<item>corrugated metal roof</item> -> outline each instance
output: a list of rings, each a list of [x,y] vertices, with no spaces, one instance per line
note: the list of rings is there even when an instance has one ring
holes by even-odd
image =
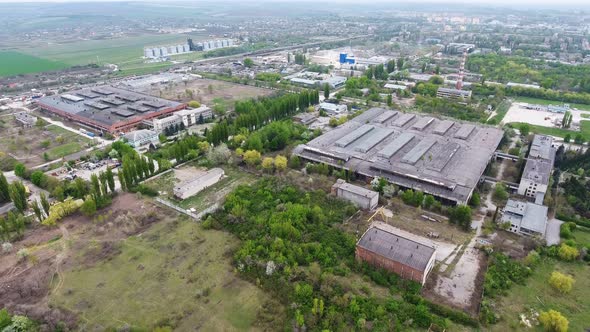
[[[373,226],[366,231],[357,244],[358,246],[392,260],[421,271],[425,271],[428,263],[435,254],[436,250],[435,248],[387,231]]]

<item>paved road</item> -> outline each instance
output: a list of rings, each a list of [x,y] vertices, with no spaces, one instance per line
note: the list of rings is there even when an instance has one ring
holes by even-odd
[[[563,225],[563,221],[553,218],[551,218],[548,222],[546,232],[546,234],[545,238],[548,246],[552,245],[556,245],[560,243],[560,227],[562,223]]]

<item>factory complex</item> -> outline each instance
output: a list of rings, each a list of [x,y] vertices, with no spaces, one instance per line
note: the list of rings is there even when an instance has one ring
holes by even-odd
[[[172,101],[108,85],[99,86],[72,91],[67,93],[48,96],[38,99],[36,103],[40,109],[79,123],[102,132],[107,132],[113,134],[128,132],[144,121],[149,120],[187,108],[186,104]]]
[[[372,108],[335,129],[305,144],[296,147],[293,153],[308,161],[324,163],[336,168],[347,170],[367,179],[382,177],[392,183],[404,188],[419,190],[432,195],[447,203],[454,204],[467,204],[485,169],[504,135],[501,129],[470,123],[464,123],[454,120],[443,120],[432,117],[379,108]]]
[[[211,40],[194,43],[192,39],[187,39],[187,41],[180,44],[157,46],[149,46],[144,48],[144,57],[151,59],[165,58],[166,57],[172,55],[184,54],[199,51],[207,51],[235,46],[233,40],[229,39]]]

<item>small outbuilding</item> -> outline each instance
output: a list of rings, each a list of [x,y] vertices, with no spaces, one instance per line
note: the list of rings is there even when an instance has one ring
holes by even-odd
[[[195,195],[201,191],[213,185],[219,181],[224,177],[224,170],[220,168],[214,168],[209,170],[203,174],[203,173],[194,178],[188,180],[176,186],[173,191],[174,192],[174,196],[180,199],[185,199]]]
[[[332,194],[336,195],[337,197],[345,199],[352,202],[356,205],[363,209],[368,210],[372,210],[376,208],[378,204],[379,197],[379,193],[359,186],[353,185],[339,178],[336,183],[332,186],[331,190]]]

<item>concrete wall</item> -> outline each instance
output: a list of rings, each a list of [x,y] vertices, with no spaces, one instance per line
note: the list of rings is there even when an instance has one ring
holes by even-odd
[[[419,271],[401,263],[393,261],[375,253],[369,251],[361,247],[357,246],[355,255],[357,260],[364,261],[376,267],[383,268],[398,275],[403,278],[415,281],[423,285],[430,270],[427,268],[426,273],[423,271]],[[434,263],[432,261],[431,270]],[[434,260],[434,254],[432,260]]]
[[[540,184],[528,179],[522,179],[519,185],[518,192],[519,195],[522,195],[528,198],[530,198],[535,199],[537,192],[541,192],[546,193],[547,191],[547,185]]]
[[[372,210],[377,206],[378,202],[378,196],[376,196],[371,199],[364,196],[358,195],[348,191],[338,188],[337,191],[337,197],[345,199],[352,202],[357,205],[361,208],[367,210]]]

